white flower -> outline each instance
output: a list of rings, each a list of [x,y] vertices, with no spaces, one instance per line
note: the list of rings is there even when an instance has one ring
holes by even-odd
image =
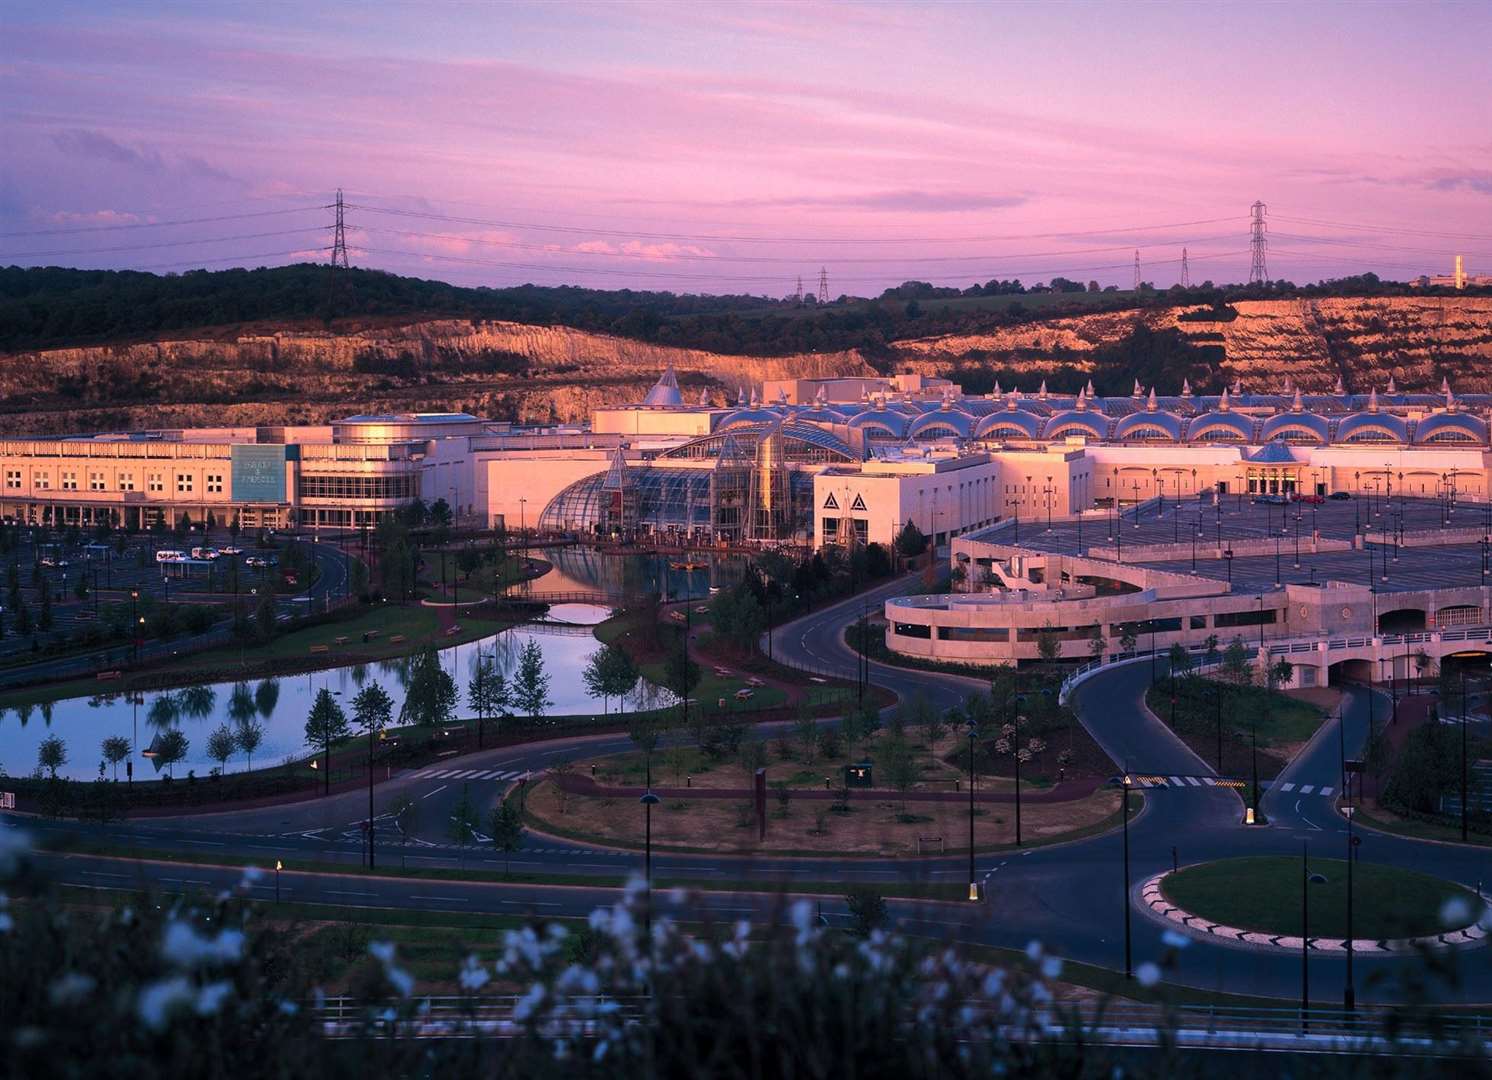
[[[463,990],[474,992],[480,990],[492,977],[478,961],[476,955],[468,955],[458,976],[458,981]]]
[[[675,887],[669,891],[668,898],[674,905],[681,906],[688,900],[688,894],[686,890],[679,887]]]
[[[395,954],[395,946],[390,942],[376,941],[369,943],[368,949],[369,953],[383,964],[387,965],[393,962]]]
[[[985,997],[992,999],[998,997],[1002,991],[1005,974],[1003,970],[993,970],[985,978],[982,985],[982,992]]]
[[[96,980],[86,974],[71,972],[56,979],[49,988],[49,1000],[53,1006],[66,1006],[76,1004],[88,996],[96,985]]]
[[[1039,941],[1033,940],[1028,943],[1025,951],[1028,959],[1034,963],[1040,960],[1043,954],[1043,948]]]
[[[814,921],[814,913],[812,905],[807,900],[799,900],[790,907],[790,919],[793,926],[800,931],[805,931],[812,928]]]
[[[32,847],[31,835],[24,830],[13,828],[0,828],[0,875],[8,875],[13,872],[17,863]]]
[[[1185,935],[1173,930],[1168,929],[1162,933],[1162,942],[1166,945],[1172,948],[1181,949],[1187,948],[1191,943],[1190,939]]]
[[[265,874],[259,867],[250,865],[244,868],[238,886],[239,890],[246,890],[250,888],[260,880]]]
[[[1453,896],[1444,903],[1440,910],[1440,918],[1442,925],[1451,928],[1457,928],[1464,927],[1471,919],[1471,908],[1465,899],[1459,896]]]
[[[384,970],[385,976],[394,987],[401,997],[407,997],[411,994],[414,983],[413,977],[406,971],[392,965],[387,965]]]
[[[523,995],[515,1005],[513,1011],[514,1020],[520,1022],[526,1021],[530,1017],[543,1001],[547,991],[542,984],[536,983]]]
[[[288,1016],[298,1015],[299,1007],[295,1002],[288,1000],[281,1000],[278,1004],[278,1009],[281,1014]]]
[[[1135,977],[1142,987],[1151,988],[1158,984],[1161,973],[1157,965],[1151,962],[1144,962],[1135,969]]]
[[[163,1031],[168,1024],[171,1011],[176,1007],[190,1004],[195,996],[189,980],[185,976],[177,975],[148,984],[141,992],[137,1004],[137,1012],[142,1022],[154,1031]]]
[[[237,961],[241,956],[245,937],[240,931],[225,929],[212,938],[199,934],[193,926],[183,920],[173,920],[167,926],[162,942],[161,950],[164,958],[177,967],[186,968]]]
[[[1041,964],[1041,973],[1045,978],[1054,980],[1059,977],[1062,970],[1063,964],[1061,959],[1053,956],[1049,956],[1044,958]]]
[[[202,987],[198,992],[195,1004],[195,1010],[200,1017],[215,1014],[232,991],[232,984],[225,980],[219,980]]]

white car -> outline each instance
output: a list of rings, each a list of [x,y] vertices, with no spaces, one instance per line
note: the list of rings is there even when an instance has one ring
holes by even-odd
[[[156,552],[155,558],[158,563],[177,562],[184,561],[187,557],[186,553],[182,551],[173,549],[161,549]]]
[[[220,553],[217,549],[204,546],[199,546],[191,548],[191,558],[201,560],[212,560],[218,558]]]

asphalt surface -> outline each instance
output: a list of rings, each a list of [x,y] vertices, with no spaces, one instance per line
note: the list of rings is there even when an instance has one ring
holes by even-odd
[[[1036,939],[1060,956],[1122,971],[1126,914],[1132,934],[1132,964],[1173,957],[1167,979],[1202,989],[1298,999],[1300,955],[1197,940],[1178,952],[1162,939],[1168,927],[1131,903],[1141,882],[1172,865],[1262,854],[1340,858],[1347,852],[1346,823],[1324,791],[1341,789],[1340,751],[1357,757],[1367,736],[1368,699],[1364,690],[1348,689],[1342,727],[1330,719],[1261,799],[1268,825],[1243,825],[1245,791],[1210,785],[1212,770],[1140,705],[1151,667],[1146,661],[1105,668],[1073,691],[1072,705],[1095,738],[1130,774],[1148,776],[1143,808],[1129,820],[1129,868],[1126,876],[1121,831],[1049,846],[976,855],[975,866],[985,896],[981,902],[891,902],[891,913],[908,932],[1016,948]],[[81,833],[147,849],[247,856],[271,867],[277,857],[361,865],[368,798],[365,790],[267,808],[185,818],[140,820],[103,828],[37,821],[24,823],[44,836]],[[503,868],[504,858],[482,842],[460,851],[443,838],[452,807],[467,786],[482,816],[509,786],[560,761],[630,748],[624,736],[595,736],[503,748],[396,775],[375,789],[375,813],[407,793],[419,807],[411,836],[402,841],[387,819],[379,820],[378,866]],[[380,907],[405,907],[473,912],[580,915],[615,898],[612,888],[453,881],[287,871],[280,880],[282,899]],[[654,874],[663,879],[760,882],[763,887],[801,883],[965,882],[968,858],[748,858],[717,854],[654,853]],[[920,584],[904,578],[775,630],[774,654],[819,670],[853,677],[855,660],[842,638],[843,627],[869,605]],[[79,885],[217,890],[239,881],[239,869],[82,855],[48,855],[63,881]],[[1359,860],[1411,867],[1477,888],[1492,869],[1492,852],[1472,847],[1408,840],[1359,828]],[[530,834],[510,862],[515,872],[611,877],[641,871],[641,852],[588,847]],[[985,684],[977,680],[871,664],[871,680],[906,698],[920,693],[939,709],[952,707]],[[1359,1002],[1399,1000],[1399,982],[1419,967],[1413,958],[1356,956],[1355,980]],[[691,894],[678,913],[712,920],[764,914],[782,901],[769,894],[749,892]],[[1446,1000],[1492,1002],[1492,971],[1485,947],[1455,951],[1463,982],[1431,991]],[[1311,957],[1312,999],[1328,1005],[1341,1000],[1346,958],[1322,955]],[[830,921],[845,916],[842,896],[819,900]],[[253,890],[267,899],[274,885],[266,876]],[[1380,726],[1388,713],[1381,700],[1375,707]],[[659,894],[659,911],[676,902]]]

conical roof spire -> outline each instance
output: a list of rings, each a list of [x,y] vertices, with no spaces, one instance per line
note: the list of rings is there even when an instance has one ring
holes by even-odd
[[[750,392],[749,403],[748,401],[749,406],[754,407],[759,404],[759,399],[755,387],[753,386]]]
[[[1085,391],[1088,397],[1091,398],[1095,396],[1095,389],[1090,377],[1087,382],[1085,387]]]
[[[1085,391],[1080,389],[1076,399],[1075,408],[1079,411],[1085,411],[1087,407],[1087,399]]]
[[[1303,412],[1303,399],[1300,389],[1296,388],[1294,395],[1292,406],[1292,411],[1298,413]]]
[[[992,395],[996,400],[1003,396],[1003,392],[999,380],[996,378],[993,388]]]
[[[1379,411],[1379,406],[1376,388],[1372,388],[1370,391],[1368,406],[1368,411],[1375,413]]]
[[[619,446],[612,455],[609,466],[602,483],[602,489],[606,491],[623,491],[632,485],[632,479],[622,450]]]
[[[1387,393],[1393,394],[1398,392],[1395,379],[1392,373],[1390,373],[1386,390]]]
[[[1143,394],[1143,389],[1138,379],[1135,379],[1131,396],[1135,398],[1140,398]]]
[[[1180,392],[1182,397],[1192,397],[1192,390],[1189,383],[1189,379],[1184,377]]]
[[[1346,391],[1344,382],[1341,376],[1339,375],[1336,380],[1333,393],[1337,395],[1345,395]]]
[[[1153,412],[1158,409],[1158,403],[1156,394],[1153,386],[1149,392],[1146,407],[1148,411]]]
[[[649,407],[671,407],[682,406],[684,403],[675,373],[673,365],[669,364],[658,380],[645,397],[642,404]]]
[[[1242,394],[1242,388],[1241,379],[1235,378],[1232,388],[1232,393],[1236,396]]]
[[[1048,397],[1047,382],[1044,378],[1041,382],[1038,393],[1038,399],[1045,401]]]
[[[1218,411],[1222,412],[1226,412],[1230,410],[1229,389],[1225,386],[1220,397],[1218,407]]]
[[[816,405],[823,405],[827,403],[827,395],[826,388],[821,384],[816,391],[814,400]]]

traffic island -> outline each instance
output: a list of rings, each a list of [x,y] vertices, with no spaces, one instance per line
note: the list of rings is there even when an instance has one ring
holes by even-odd
[[[1202,939],[1254,948],[1331,953],[1347,952],[1348,866],[1341,860],[1271,856],[1219,860],[1158,874],[1145,881],[1138,890],[1142,907],[1153,915]],[[1478,894],[1456,883],[1392,866],[1358,861],[1352,868],[1352,951],[1364,953],[1409,953],[1420,949],[1479,945],[1486,939],[1492,911]]]

